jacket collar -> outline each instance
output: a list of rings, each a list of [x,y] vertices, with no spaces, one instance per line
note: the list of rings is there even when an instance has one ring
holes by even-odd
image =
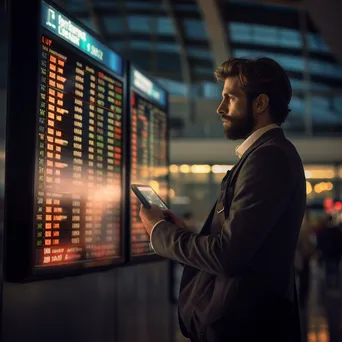
[[[278,125],[274,124],[270,124],[259,129],[254,132],[247,138],[246,138],[244,142],[236,148],[236,153],[239,158],[239,160],[248,149],[251,146],[264,134],[268,131],[272,129],[277,129],[281,128]]]
[[[248,148],[242,156],[236,165],[232,168],[228,178],[227,183],[231,183],[234,177],[244,162],[250,153],[254,151],[254,150],[268,141],[274,138],[285,138],[284,134],[282,129],[271,129],[266,132],[259,138],[250,146]]]

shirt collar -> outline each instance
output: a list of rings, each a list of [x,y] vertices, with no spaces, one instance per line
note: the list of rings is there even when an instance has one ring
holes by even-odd
[[[281,128],[276,124],[270,124],[259,129],[252,133],[243,143],[236,147],[235,152],[239,159],[240,159],[247,150],[250,147],[265,133],[270,130],[276,128]]]

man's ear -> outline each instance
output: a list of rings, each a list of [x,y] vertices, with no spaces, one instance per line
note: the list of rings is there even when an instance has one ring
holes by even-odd
[[[255,103],[255,107],[256,113],[260,114],[260,113],[264,112],[267,108],[269,104],[269,97],[265,94],[261,94],[256,98]]]

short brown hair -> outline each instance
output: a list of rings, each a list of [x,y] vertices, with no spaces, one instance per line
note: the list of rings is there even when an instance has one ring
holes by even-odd
[[[284,69],[274,60],[266,57],[254,59],[240,58],[231,58],[225,62],[218,68],[214,74],[217,80],[224,82],[227,77],[238,77],[241,88],[245,92],[249,99],[253,99],[261,94],[266,94],[269,98],[270,115],[272,120],[279,125],[285,121],[290,111],[289,105],[292,95],[292,88],[288,77]]]

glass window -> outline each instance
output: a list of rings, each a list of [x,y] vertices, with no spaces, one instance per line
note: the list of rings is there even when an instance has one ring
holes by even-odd
[[[146,1],[125,1],[125,7],[131,9],[154,9],[156,8],[156,4],[153,2],[148,1],[144,0]],[[97,0],[96,3],[97,5]]]
[[[278,43],[281,46],[285,47],[298,48],[298,49],[302,47],[302,40],[301,35],[299,31],[290,29],[282,28],[278,28],[278,34],[279,38]]]
[[[126,42],[122,41],[118,42],[114,42],[109,44],[110,48],[117,52],[123,52],[126,47]]]
[[[140,16],[132,15],[128,17],[128,23],[129,27],[132,32],[149,33],[151,33],[151,24],[152,18],[148,16]]]
[[[147,41],[133,40],[130,43],[130,44],[133,49],[140,50],[147,50],[151,49],[151,42]]]
[[[293,48],[301,48],[302,44],[301,37],[300,33],[296,30],[254,24],[246,24],[238,22],[233,22],[229,24],[229,30],[231,38],[233,42],[243,42],[251,44],[258,44],[268,46],[279,46]]]
[[[314,74],[327,76],[333,78],[342,78],[342,69],[339,65],[322,61],[314,60],[310,60],[309,63],[309,68],[310,72]]]
[[[263,50],[255,51],[244,49],[233,49],[233,52],[234,56],[239,57],[259,57],[266,56],[271,58],[275,60],[287,70],[293,71],[297,71],[302,72],[304,68],[304,62],[303,58],[299,57],[281,54],[269,52],[267,50]]]
[[[290,104],[291,105],[289,105],[292,111],[291,111],[290,115],[303,116],[305,115],[305,105],[304,100],[298,97],[292,97]]]
[[[158,42],[156,45],[158,51],[167,52],[173,52],[178,53],[179,51],[179,45],[175,43],[162,43]]]
[[[278,43],[277,30],[272,27],[265,26],[261,25],[252,25],[251,28],[252,38],[252,42],[256,43],[260,43],[266,45],[275,45]]]
[[[166,17],[158,17],[157,20],[157,29],[158,33],[166,35],[172,35],[175,33],[174,28],[174,27],[170,18]]]
[[[301,80],[295,79],[290,79],[291,85],[293,90],[303,90],[304,84],[305,83]]]
[[[342,116],[342,98],[341,96],[337,96],[332,99],[333,103],[333,107],[336,111],[340,112],[341,118]]]
[[[202,85],[202,96],[206,98],[211,98],[220,99],[222,90],[222,85],[216,83],[210,82],[203,82]]]
[[[194,3],[181,3],[176,1],[173,5],[175,6],[175,9],[184,12],[189,12],[198,13],[199,11],[198,6]]]
[[[165,58],[165,54],[157,54],[157,69],[158,71],[162,71],[168,74],[174,73],[178,73],[176,74],[179,75],[181,68],[179,55],[175,54],[170,58]],[[149,56],[146,57],[149,58]]]
[[[312,117],[314,121],[327,124],[328,123],[332,124],[335,123],[342,123],[342,116],[335,112],[334,113],[334,109],[332,106],[332,102],[328,98],[315,96],[311,99]]]
[[[232,23],[228,24],[229,28],[228,28],[232,42],[250,42],[252,39],[252,34],[251,25],[243,24],[245,23],[235,22],[230,22]]]
[[[312,33],[308,33],[307,37],[309,50],[313,51],[324,52],[329,52],[330,50],[326,43],[324,41],[321,35],[320,34]]]
[[[97,33],[98,33],[98,31],[95,26],[94,24],[93,26],[93,21],[89,18],[80,18],[80,21],[87,27],[91,30]]]
[[[183,82],[179,82],[172,80],[162,78],[158,78],[158,79],[160,83],[171,95],[186,96],[187,94],[187,87]]]
[[[120,33],[124,32],[124,22],[122,17],[118,16],[110,16],[112,17],[105,16],[103,19],[104,25],[107,32],[111,34],[116,33]]]
[[[185,32],[187,37],[194,38],[201,38],[204,40],[208,38],[206,29],[205,28],[204,24],[201,20],[193,19],[186,19],[183,21]]]
[[[66,2],[66,8],[70,11],[76,11],[74,12],[84,11],[84,1],[82,0],[73,0],[75,1],[70,1]]]
[[[188,56],[191,57],[207,59],[212,59],[212,54],[210,50],[208,49],[202,49],[198,48],[188,47],[187,50]]]
[[[214,79],[213,70],[214,69],[205,67],[200,66],[196,66],[196,64],[193,68],[193,69],[196,73],[203,74],[209,74],[213,75],[213,77]]]

